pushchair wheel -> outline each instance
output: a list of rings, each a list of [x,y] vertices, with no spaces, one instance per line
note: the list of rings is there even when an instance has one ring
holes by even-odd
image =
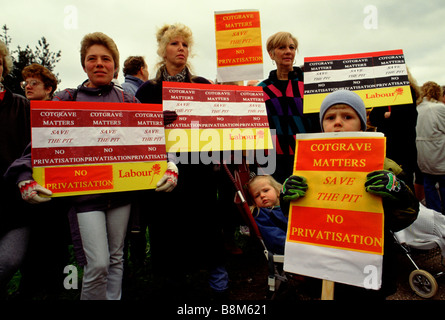
[[[434,296],[437,292],[438,286],[436,279],[429,273],[423,270],[413,270],[409,276],[409,283],[412,290],[422,298],[430,298]]]

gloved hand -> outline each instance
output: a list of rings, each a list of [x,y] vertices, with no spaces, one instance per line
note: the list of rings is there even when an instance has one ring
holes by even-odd
[[[28,202],[29,203],[34,204],[43,203],[51,200],[51,198],[45,197],[41,197],[39,194],[50,196],[53,195],[51,191],[43,187],[33,180],[23,180],[25,181],[20,181],[18,184],[22,197],[22,199]]]
[[[161,178],[157,184],[157,188],[155,190],[157,191],[170,192],[176,187],[178,178],[178,169],[176,165],[172,162],[168,162],[167,165],[167,169],[165,173],[162,178]]]
[[[293,175],[288,178],[285,181],[282,188],[282,199],[285,201],[289,201],[297,199],[301,197],[305,196],[306,191],[308,188],[308,186],[306,182],[306,178],[299,176],[298,176]]]
[[[163,113],[164,122],[164,126],[168,125],[175,121],[176,120],[178,116],[176,112],[176,111],[172,110],[174,111],[168,110],[164,110]]]
[[[365,183],[365,189],[366,191],[384,198],[388,198],[393,200],[397,200],[401,199],[404,195],[404,191],[406,190],[406,186],[404,182],[396,177],[396,176],[393,172],[386,170],[381,170],[379,171],[373,171],[367,175],[367,179]]]

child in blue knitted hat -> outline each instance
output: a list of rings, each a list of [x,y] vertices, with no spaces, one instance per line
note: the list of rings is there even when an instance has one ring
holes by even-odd
[[[385,221],[384,223],[385,231],[385,242],[383,264],[382,287],[377,291],[348,286],[343,292],[348,296],[344,298],[351,299],[365,298],[361,294],[365,292],[366,298],[384,298],[389,295],[395,293],[396,287],[394,269],[396,247],[391,239],[391,231],[395,232],[407,227],[416,219],[419,209],[419,203],[412,191],[406,185],[403,179],[404,174],[401,168],[393,161],[386,158],[384,164],[384,170],[373,171],[367,175],[367,179],[364,185],[366,191],[382,197]],[[322,132],[366,131],[366,109],[362,99],[355,92],[344,90],[338,90],[326,96],[321,105],[319,115]],[[305,177],[292,175],[284,182],[281,194],[282,200],[286,201],[295,200],[304,196],[308,188]],[[346,286],[335,286],[341,288]],[[336,288],[336,297],[338,292]]]
[[[352,131],[366,131],[367,125],[366,109],[363,101],[358,94],[351,91],[343,90],[338,90],[328,95],[323,101],[320,108],[320,123],[322,131],[327,132]]]

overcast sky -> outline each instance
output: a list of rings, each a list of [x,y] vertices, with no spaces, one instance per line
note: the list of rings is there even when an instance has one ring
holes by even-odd
[[[150,77],[155,75],[154,65],[158,62],[155,34],[157,29],[167,23],[181,22],[189,26],[194,33],[195,45],[192,49],[195,55],[190,61],[195,74],[214,80],[217,73],[214,16],[215,11],[254,9],[260,10],[264,61],[263,68],[263,80],[274,67],[265,49],[267,37],[278,31],[289,31],[299,40],[299,48],[296,63],[301,65],[306,57],[400,49],[404,51],[406,63],[419,85],[431,80],[445,86],[445,43],[444,39],[445,21],[445,8],[443,0],[366,0],[221,0],[165,0],[109,0],[105,1],[65,0],[15,0],[4,3],[0,11],[0,24],[8,26],[12,41],[10,48],[29,45],[34,48],[42,35],[46,38],[53,53],[61,49],[62,57],[55,70],[61,80],[60,89],[77,86],[87,78],[81,67],[79,50],[82,37],[89,32],[101,31],[112,37],[117,44],[120,52],[120,65],[130,55],[142,55],[146,57],[150,71]],[[122,70],[118,80],[123,81]]]

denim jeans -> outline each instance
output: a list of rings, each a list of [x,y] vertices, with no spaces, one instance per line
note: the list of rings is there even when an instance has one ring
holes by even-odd
[[[222,292],[226,290],[228,287],[228,274],[224,266],[219,266],[209,271],[210,272],[209,277],[209,284],[212,289],[218,292]]]
[[[445,175],[433,175],[424,173],[424,187],[426,206],[431,209],[441,213],[445,215]],[[438,190],[436,185],[438,184]]]
[[[80,232],[84,251],[87,259],[87,263],[84,267],[84,272],[82,284],[81,300],[119,300],[121,296],[123,269],[123,250],[130,210],[131,205],[121,207],[105,211],[96,211],[77,213]]]

